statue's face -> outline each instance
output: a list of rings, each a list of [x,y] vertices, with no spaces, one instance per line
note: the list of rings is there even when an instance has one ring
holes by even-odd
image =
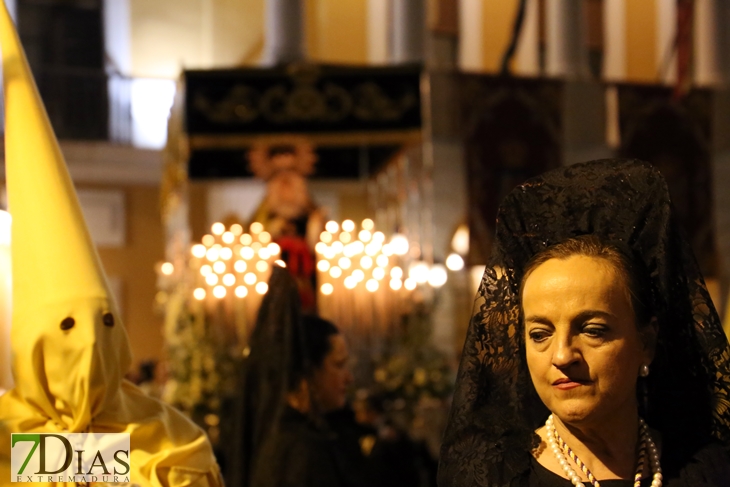
[[[577,255],[564,259],[551,259],[535,268],[525,281],[522,294],[522,303],[525,326],[525,343],[527,364],[536,391],[547,408],[563,422],[578,425],[590,425],[611,420],[612,415],[637,414],[636,385],[640,367],[651,362],[652,352],[642,339],[623,278],[606,259]]]
[[[267,182],[267,200],[272,211],[279,216],[286,218],[295,218],[303,215],[304,212],[309,209],[311,202],[305,177],[295,172],[287,170],[278,173]]]

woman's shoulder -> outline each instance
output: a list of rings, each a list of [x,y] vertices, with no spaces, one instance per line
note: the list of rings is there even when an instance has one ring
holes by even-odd
[[[693,458],[699,461],[709,462],[711,463],[720,460],[724,463],[725,466],[730,468],[728,461],[730,458],[730,448],[727,447],[718,442],[710,442],[698,450],[693,456]]]
[[[719,443],[713,442],[707,444],[695,452],[690,459],[676,466],[664,465],[665,477],[665,486],[670,487],[700,487],[704,486],[711,487],[730,487],[730,449]]]
[[[295,450],[305,452],[304,454],[316,454],[323,448],[329,448],[331,444],[332,435],[327,428],[317,424],[310,418],[302,414],[292,410],[284,413],[274,434],[276,442],[282,448],[289,450]]]
[[[253,487],[286,487],[290,486],[307,487],[339,487],[341,483],[331,444],[326,433],[318,429],[306,416],[288,412],[283,415],[276,429],[265,441],[256,459],[252,483]]]

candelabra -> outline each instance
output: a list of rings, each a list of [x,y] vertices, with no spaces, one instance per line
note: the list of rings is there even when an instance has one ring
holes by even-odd
[[[165,389],[164,399],[186,411],[201,424],[216,416],[222,400],[234,394],[241,359],[249,353],[247,344],[262,298],[268,291],[268,282],[272,265],[286,266],[279,258],[281,250],[259,223],[253,223],[247,234],[238,223],[227,228],[221,223],[215,223],[208,234],[191,247],[185,265],[166,262],[159,267],[160,279],[159,286],[164,294],[166,351],[170,379]]]
[[[315,247],[317,258],[318,308],[321,315],[339,325],[348,337],[355,356],[358,360],[356,375],[371,376],[369,365],[362,359],[367,356],[373,363],[378,362],[383,355],[388,353],[389,344],[398,343],[400,333],[405,332],[403,325],[414,304],[430,297],[434,288],[441,287],[446,281],[446,271],[442,265],[430,266],[422,261],[411,261],[409,254],[409,240],[403,235],[395,234],[388,240],[383,232],[377,231],[372,219],[364,219],[359,227],[351,220],[345,220],[340,224],[334,221],[328,222]]]
[[[260,223],[255,222],[250,227],[250,233],[243,233],[242,225],[234,224],[227,231],[223,223],[217,223],[212,226],[210,234],[204,236],[201,243],[194,245],[191,249],[192,256],[189,265],[194,272],[194,284],[193,297],[203,305],[208,312],[222,311],[229,317],[233,317],[239,332],[247,336],[251,324],[254,320],[263,295],[268,291],[268,282],[272,265],[286,266],[279,258],[281,250],[278,244],[272,241],[271,236]]]

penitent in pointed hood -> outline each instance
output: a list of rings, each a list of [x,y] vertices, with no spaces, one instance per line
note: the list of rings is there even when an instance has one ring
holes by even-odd
[[[33,403],[61,428],[70,431],[84,431],[93,417],[112,401],[131,362],[127,335],[121,323],[55,136],[38,93],[12,21],[4,7],[0,16],[0,46],[2,50],[6,111],[6,172],[9,209],[13,217],[12,232],[13,299],[12,344],[16,392],[27,401]]]
[[[6,171],[10,210],[12,217],[13,312],[11,337],[12,361],[15,387],[0,397],[0,484],[9,477],[10,434],[21,432],[67,432],[130,433],[130,469],[132,482],[145,487],[222,486],[220,473],[209,443],[202,430],[173,408],[146,395],[123,377],[131,363],[128,339],[112,298],[97,254],[91,240],[71,181],[54,134],[37,91],[16,32],[4,4],[0,1],[0,48],[2,52],[6,110]]]

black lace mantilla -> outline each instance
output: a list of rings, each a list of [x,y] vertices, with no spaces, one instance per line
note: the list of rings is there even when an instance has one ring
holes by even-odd
[[[730,348],[693,254],[675,220],[666,183],[658,171],[645,162],[634,160],[600,160],[557,169],[523,183],[503,200],[498,213],[494,251],[479,288],[459,370],[453,405],[442,448],[439,476],[439,487],[523,486],[530,471],[530,451],[539,441],[534,432],[546,419],[548,412],[533,389],[525,361],[523,330],[519,318],[519,285],[525,265],[535,253],[569,238],[590,233],[628,247],[649,271],[652,290],[652,309],[659,322],[657,350],[647,382],[649,410],[643,413],[648,423],[662,434],[664,451],[662,462],[665,472],[686,461],[701,446],[713,440],[730,446]]]
[[[269,290],[262,301],[255,326],[249,341],[250,353],[243,366],[240,388],[241,392],[235,407],[231,452],[231,463],[226,481],[228,485],[244,487],[251,485],[252,473],[257,462],[267,461],[258,455],[267,438],[275,434],[287,409],[285,400],[290,378],[297,371],[305,369],[308,363],[303,344],[303,332],[301,328],[301,312],[297,287],[288,271],[274,265],[269,283]]]

